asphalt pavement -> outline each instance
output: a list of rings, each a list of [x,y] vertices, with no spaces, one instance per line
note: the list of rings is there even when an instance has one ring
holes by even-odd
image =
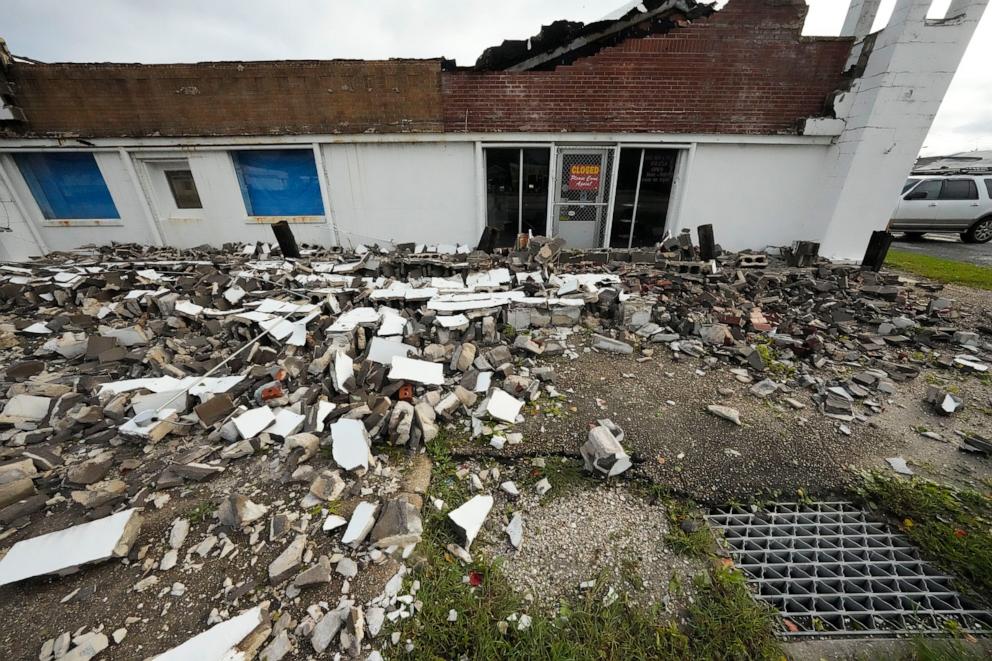
[[[890,249],[911,252],[917,252],[936,257],[978,265],[992,267],[992,242],[981,244],[973,244],[963,243],[957,235],[939,234],[925,234],[921,239],[909,240],[897,234]]]

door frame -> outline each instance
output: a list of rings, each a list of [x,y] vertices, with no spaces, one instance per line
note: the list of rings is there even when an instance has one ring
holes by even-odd
[[[684,145],[663,145],[647,143],[643,144],[622,144],[618,145],[617,161],[615,171],[619,172],[619,159],[624,149],[631,149],[640,150],[637,184],[635,189],[634,208],[633,212],[635,222],[632,226],[627,249],[632,249],[633,232],[636,221],[636,211],[640,190],[644,159],[646,150],[669,150],[676,151],[676,159],[674,164],[672,184],[669,194],[669,202],[665,218],[665,226],[670,229],[674,224],[675,216],[681,204],[681,189],[680,184],[692,147]],[[605,238],[605,247],[610,246],[612,227],[613,208],[611,205],[611,213],[608,233]],[[612,192],[614,198],[616,193],[616,176],[614,177]]]
[[[592,206],[605,206],[605,215],[601,232],[598,232],[593,248],[601,248],[609,245],[617,173],[616,162],[620,146],[616,143],[555,143],[551,161],[551,185],[549,185],[549,200],[546,233],[549,237],[553,236],[555,207],[562,205],[559,201],[563,161],[563,156],[568,153],[585,153],[600,152],[605,156],[607,172],[601,176],[603,202],[591,203],[577,203],[581,205]]]
[[[551,218],[551,210],[553,178],[555,163],[555,143],[502,142],[478,142],[479,171],[481,175],[478,180],[478,188],[480,197],[479,204],[481,215],[481,233],[488,225],[486,196],[488,195],[486,184],[488,180],[486,154],[485,150],[489,148],[512,149],[518,149],[518,163],[522,163],[522,150],[531,148],[538,149],[545,148],[549,150],[549,176],[547,208],[547,219]],[[521,167],[521,175],[518,187],[518,233],[522,225],[522,203],[523,181]]]

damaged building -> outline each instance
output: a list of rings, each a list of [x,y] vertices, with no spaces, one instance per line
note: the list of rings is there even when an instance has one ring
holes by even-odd
[[[410,242],[474,245],[488,226],[505,246],[521,231],[562,237],[574,249],[646,247],[700,224],[712,224],[719,244],[730,250],[761,249],[801,240],[819,242],[822,256],[859,260],[872,231],[883,228],[988,0],[952,0],[943,18],[927,17],[932,0],[899,0],[884,29],[871,32],[881,0],[852,0],[840,37],[804,37],[805,0],[731,0],[721,9],[691,0],[646,0],[592,24],[556,21],[533,37],[488,48],[470,68],[445,60],[218,62],[170,65],[42,63],[0,52],[0,259],[9,260],[96,243],[128,242],[185,247],[271,239],[270,223],[289,220],[300,243],[348,246]]]

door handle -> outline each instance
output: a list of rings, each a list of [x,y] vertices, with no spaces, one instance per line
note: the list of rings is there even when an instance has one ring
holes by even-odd
[[[969,206],[976,207],[981,206],[977,203],[973,203]]]
[[[935,207],[937,206],[935,202],[932,202],[927,206],[931,207]]]

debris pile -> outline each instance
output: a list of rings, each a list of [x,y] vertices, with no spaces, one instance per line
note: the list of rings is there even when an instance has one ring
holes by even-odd
[[[533,236],[524,248],[494,255],[457,246],[400,245],[389,251],[363,247],[353,251],[304,248],[301,260],[285,260],[269,245],[243,245],[180,251],[126,245],[53,254],[28,265],[0,265],[0,543],[11,547],[0,563],[0,586],[121,557],[141,574],[129,591],[158,595],[165,612],[188,591],[178,578],[199,572],[205,564],[264,559],[267,581],[221,579],[204,632],[168,654],[216,644],[277,660],[294,650],[361,655],[400,641],[379,638],[384,627],[416,614],[416,587],[406,587],[406,565],[423,536],[422,510],[431,472],[425,450],[444,433],[465,434],[496,451],[528,441],[514,427],[537,399],[558,397],[554,370],[544,358],[577,356],[571,342],[581,328],[592,330],[591,349],[620,355],[666,349],[674,359],[724,365],[759,398],[779,398],[800,409],[789,393],[808,388],[822,413],[846,427],[882,410],[898,383],[919,375],[922,348],[945,368],[987,372],[990,352],[987,336],[955,326],[955,305],[926,286],[904,287],[897,278],[826,262],[801,245],[792,265],[762,253],[702,259],[685,234],[648,251],[565,251],[560,241]],[[451,554],[465,561],[494,504],[490,489],[519,494],[514,482],[499,483],[498,475],[472,481],[476,494],[463,504],[436,503],[462,538]],[[612,478],[637,465],[637,456],[624,451],[624,431],[605,418],[574,440],[588,470]],[[209,509],[176,517],[160,539],[141,532],[139,513],[194,494],[209,493]],[[525,522],[518,512],[503,527],[514,547],[520,547]],[[737,425],[747,424],[733,408],[701,402],[710,412]],[[932,401],[947,414],[961,407],[961,400],[947,392]],[[36,534],[36,526],[50,516],[62,523],[59,533]],[[36,641],[54,659],[69,640]],[[850,377],[825,368],[839,364],[860,366]],[[373,573],[381,578],[372,591],[355,591]],[[552,488],[546,478],[533,486],[539,495]]]

